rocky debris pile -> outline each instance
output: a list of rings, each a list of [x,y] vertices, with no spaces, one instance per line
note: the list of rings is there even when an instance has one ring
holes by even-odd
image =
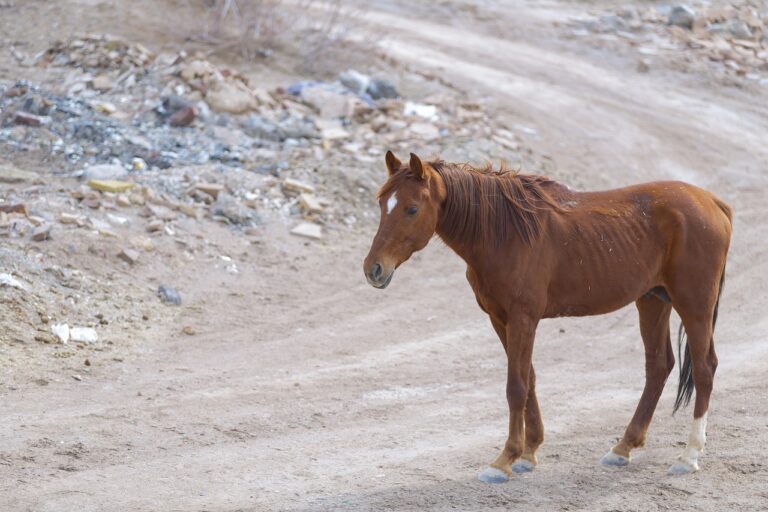
[[[768,86],[768,10],[765,6],[759,7],[752,3],[745,2],[737,4],[708,3],[697,5],[680,4],[641,8],[627,7],[613,13],[603,14],[596,18],[574,20],[572,34],[576,36],[587,36],[596,33],[602,41],[623,41],[636,48],[642,59],[640,67],[643,72],[649,69],[649,59],[662,54],[678,55],[682,50],[697,57],[699,62],[708,62],[727,75],[745,78]]]
[[[141,44],[129,42],[117,37],[105,34],[85,34],[76,36],[68,41],[57,41],[37,58],[37,65],[43,65],[52,64],[58,66],[67,66],[78,67],[91,70],[102,69],[115,69],[124,71],[134,69],[144,69],[154,60],[155,55]]]
[[[450,156],[451,149],[463,159],[505,158],[514,164],[524,160],[517,136],[494,121],[479,103],[436,94],[422,98],[420,102],[403,99],[393,83],[352,70],[343,71],[334,82],[303,80],[275,90],[260,89],[238,72],[185,53],[153,55],[142,47],[95,36],[54,45],[45,64],[75,67],[59,93],[25,82],[0,82],[0,146],[15,152],[38,153],[52,164],[52,174],[81,179],[72,195],[86,211],[128,206],[142,207],[153,231],[173,230],[168,212],[196,219],[205,217],[245,228],[259,225],[268,211],[290,221],[289,232],[314,239],[322,238],[322,226],[352,226],[362,217],[374,217],[372,198],[381,179],[381,161],[386,148]],[[85,221],[86,227],[108,232],[107,219]],[[106,71],[101,75],[110,87],[100,87],[91,71],[97,68]],[[82,45],[97,53],[95,60],[80,59]],[[319,227],[297,229],[295,217]],[[301,191],[290,187],[293,182],[307,184]],[[100,62],[107,57],[120,60],[108,65]],[[36,236],[43,240],[48,236],[43,228]],[[133,260],[129,252],[122,259]]]

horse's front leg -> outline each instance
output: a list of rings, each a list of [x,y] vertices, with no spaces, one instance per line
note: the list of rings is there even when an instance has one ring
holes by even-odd
[[[512,463],[522,455],[525,447],[525,411],[529,390],[532,354],[535,332],[538,320],[526,314],[522,314],[510,315],[506,325],[506,350],[508,366],[506,394],[509,407],[509,434],[503,450],[490,465],[479,474],[479,480],[490,483],[501,483],[507,481],[512,473]]]

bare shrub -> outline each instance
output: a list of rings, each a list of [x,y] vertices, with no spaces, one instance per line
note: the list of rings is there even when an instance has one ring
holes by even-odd
[[[217,54],[235,51],[242,57],[249,60],[269,57],[276,51],[296,58],[296,65],[300,71],[316,74],[336,73],[345,67],[364,64],[370,61],[376,42],[366,38],[352,38],[352,32],[359,22],[360,14],[344,6],[342,0],[299,0],[295,2],[281,2],[277,0],[202,0],[204,14],[193,40],[209,44]]]

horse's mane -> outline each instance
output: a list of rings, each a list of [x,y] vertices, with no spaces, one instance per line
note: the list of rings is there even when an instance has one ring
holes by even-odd
[[[542,215],[548,210],[565,211],[564,207],[560,200],[567,188],[559,185],[548,177],[524,174],[507,169],[503,163],[499,169],[494,169],[490,163],[479,169],[465,163],[457,164],[437,160],[428,163],[440,176],[444,182],[447,194],[444,211],[438,227],[438,234],[447,242],[479,242],[494,246],[500,245],[515,233],[529,244],[541,234]],[[380,197],[399,185],[404,179],[413,178],[407,167],[391,177],[379,193]]]

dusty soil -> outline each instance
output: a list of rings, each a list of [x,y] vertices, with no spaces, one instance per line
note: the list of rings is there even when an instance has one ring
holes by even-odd
[[[712,190],[735,207],[735,231],[716,339],[720,360],[701,472],[680,478],[664,474],[686,439],[691,409],[671,417],[672,378],[651,428],[647,447],[636,452],[628,469],[606,469],[596,462],[623,432],[643,388],[643,354],[633,307],[600,318],[548,320],[540,326],[534,359],[547,438],[536,471],[495,487],[478,482],[475,474],[495,456],[505,437],[504,358],[487,320],[477,308],[457,257],[436,241],[401,268],[385,293],[366,285],[359,266],[373,232],[354,231],[308,249],[297,240],[267,230],[258,259],[241,257],[239,274],[207,273],[188,265],[175,276],[186,284],[191,306],[181,310],[176,323],[147,335],[140,333],[128,354],[96,361],[87,379],[77,382],[65,374],[43,386],[22,380],[0,390],[0,508],[11,511],[128,510],[198,511],[337,510],[766,510],[768,469],[764,446],[768,440],[768,381],[766,377],[768,318],[763,309],[768,288],[768,246],[764,234],[768,177],[768,94],[763,90],[719,87],[664,68],[638,74],[635,62],[560,38],[552,23],[580,11],[576,4],[514,2],[495,9],[444,3],[430,23],[398,3],[367,3],[368,30],[388,32],[381,50],[412,69],[435,76],[470,95],[486,97],[530,145],[552,160],[551,175],[577,188],[602,188],[661,178],[683,179]],[[184,325],[195,326],[195,336],[179,335]]]

